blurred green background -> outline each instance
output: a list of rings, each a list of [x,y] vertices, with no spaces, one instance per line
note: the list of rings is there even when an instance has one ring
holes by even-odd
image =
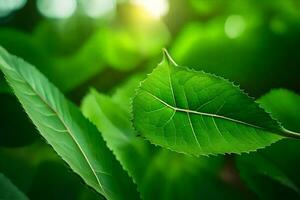
[[[132,76],[149,74],[162,58],[161,48],[167,48],[177,64],[220,75],[236,83],[253,97],[257,98],[274,88],[283,87],[300,93],[300,1],[296,0],[133,0],[0,0],[0,44],[10,52],[33,64],[64,92],[67,97],[79,105],[83,98],[92,86],[102,93],[111,94]],[[0,73],[0,100],[1,106],[0,119],[0,171],[31,199],[97,199],[101,198],[90,189],[83,185],[83,181],[72,172],[40,137],[6,84],[3,75]]]

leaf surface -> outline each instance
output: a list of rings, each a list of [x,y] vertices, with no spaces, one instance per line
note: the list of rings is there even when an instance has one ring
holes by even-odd
[[[153,143],[170,149],[178,152],[182,152],[197,155],[249,152],[269,145],[281,139],[282,137],[273,133],[277,133],[281,132],[281,128],[279,124],[268,115],[258,104],[230,82],[222,78],[202,72],[190,70],[183,67],[177,66],[170,56],[165,52],[164,60],[159,65],[138,88],[136,95],[133,100],[133,123],[138,132]]]
[[[0,51],[0,69],[4,72],[5,76],[25,110],[41,134],[54,149],[69,165],[72,169],[84,179],[87,184],[103,195],[108,199],[138,199],[138,194],[132,181],[117,161],[112,153],[107,147],[101,136],[97,130],[81,113],[72,103],[68,102],[58,89],[53,85],[37,70],[32,66],[21,59],[11,55],[1,48]]]
[[[300,143],[298,140],[293,140],[285,139],[266,149],[260,150],[258,152],[240,156],[237,157],[237,164],[241,174],[241,176],[246,183],[253,191],[257,193],[260,198],[265,199],[298,199],[300,196],[300,179],[297,172],[300,167],[300,163],[299,159],[300,155],[299,151]],[[299,106],[300,100],[300,96],[290,91],[283,89],[275,89],[258,100],[259,103],[277,119],[281,122],[283,126],[295,131],[300,131],[300,111]]]

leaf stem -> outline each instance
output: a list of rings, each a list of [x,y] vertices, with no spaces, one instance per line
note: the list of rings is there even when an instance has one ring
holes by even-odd
[[[282,128],[282,135],[287,137],[296,139],[300,139],[300,133],[295,132],[284,128]]]

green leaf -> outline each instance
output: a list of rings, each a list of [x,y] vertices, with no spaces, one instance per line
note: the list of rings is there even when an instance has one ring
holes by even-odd
[[[300,179],[297,172],[300,167],[299,159],[300,155],[299,150],[300,142],[296,140],[289,140],[285,139],[273,145],[269,148],[247,155],[242,155],[237,158],[237,164],[243,179],[251,189],[257,193],[260,198],[265,199],[298,199],[300,196]],[[298,131],[300,130],[300,122],[299,111],[300,96],[290,91],[283,89],[276,89],[278,90],[273,90],[258,100],[259,103],[286,127],[293,130]]]
[[[285,132],[276,121],[271,118],[256,102],[237,87],[230,82],[214,75],[203,72],[190,70],[176,65],[169,55],[165,52],[164,60],[159,65],[146,80],[141,83],[133,100],[133,122],[135,127],[141,135],[153,143],[178,152],[182,152],[195,155],[202,155],[247,152],[262,148],[275,142],[283,137],[279,135]]]
[[[58,89],[54,86],[37,70],[32,66],[21,59],[11,55],[1,48],[0,51],[0,69],[4,72],[5,76],[25,110],[41,134],[54,149],[69,165],[72,169],[84,179],[87,184],[103,195],[108,199],[128,199],[130,194],[130,199],[139,199],[134,185],[126,173],[122,168],[106,145],[96,128],[84,118],[79,110],[72,103],[68,102]]]
[[[28,198],[8,179],[1,173],[0,174],[0,199],[3,200],[28,200]]]
[[[110,98],[104,95],[98,93],[94,90],[86,96],[82,104],[83,113],[98,127],[109,147],[114,153],[123,166],[133,178],[137,185],[143,199],[186,199],[184,200],[201,198],[206,199],[241,199],[239,192],[229,185],[225,183],[220,176],[224,162],[224,157],[210,157],[212,158],[203,157],[197,158],[162,149],[149,143],[140,137],[135,137],[135,132],[130,122],[130,99],[134,93],[135,86],[139,83],[141,77],[135,77],[130,80]],[[214,192],[217,187],[218,192]]]

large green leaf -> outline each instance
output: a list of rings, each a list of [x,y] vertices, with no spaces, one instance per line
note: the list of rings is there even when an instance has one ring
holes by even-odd
[[[28,198],[8,179],[1,173],[0,174],[0,199],[3,200],[27,200]]]
[[[102,194],[108,199],[137,199],[139,198],[134,185],[126,173],[122,168],[106,145],[96,128],[84,118],[79,110],[74,105],[67,101],[57,88],[50,83],[41,73],[32,66],[21,59],[11,55],[1,48],[0,51],[0,68],[4,73],[7,79],[25,110],[42,135],[54,149],[69,165],[72,169],[84,179],[86,183]]]
[[[237,158],[237,163],[242,177],[252,190],[256,192],[262,199],[296,199],[300,198],[300,179],[296,171],[300,168],[299,156],[300,157],[299,149],[300,147],[300,142],[296,140],[288,140],[286,139],[273,145],[269,148],[247,155],[242,155]],[[281,89],[272,91],[258,100],[259,103],[286,127],[292,130],[300,131],[300,109],[299,111],[300,96],[287,90]]]
[[[249,152],[269,145],[281,139],[280,134],[285,135],[293,135],[293,133],[284,129],[274,120],[255,102],[236,86],[224,79],[204,72],[190,70],[176,65],[169,55],[165,52],[164,60],[159,65],[146,80],[141,83],[133,100],[133,123],[138,132],[153,143],[170,149],[175,151],[198,155]]]
[[[137,185],[143,199],[205,199],[241,199],[240,194],[231,186],[225,183],[220,176],[223,170],[224,157],[210,157],[212,158],[203,157],[197,158],[162,149],[149,143],[142,138],[135,136],[135,132],[130,122],[130,99],[134,93],[134,89],[141,79],[135,77],[130,80],[121,88],[116,91],[111,98],[93,91],[86,96],[82,104],[83,113],[93,122],[97,125],[109,147],[114,153],[123,166],[133,178]],[[215,192],[216,188],[218,192]]]

